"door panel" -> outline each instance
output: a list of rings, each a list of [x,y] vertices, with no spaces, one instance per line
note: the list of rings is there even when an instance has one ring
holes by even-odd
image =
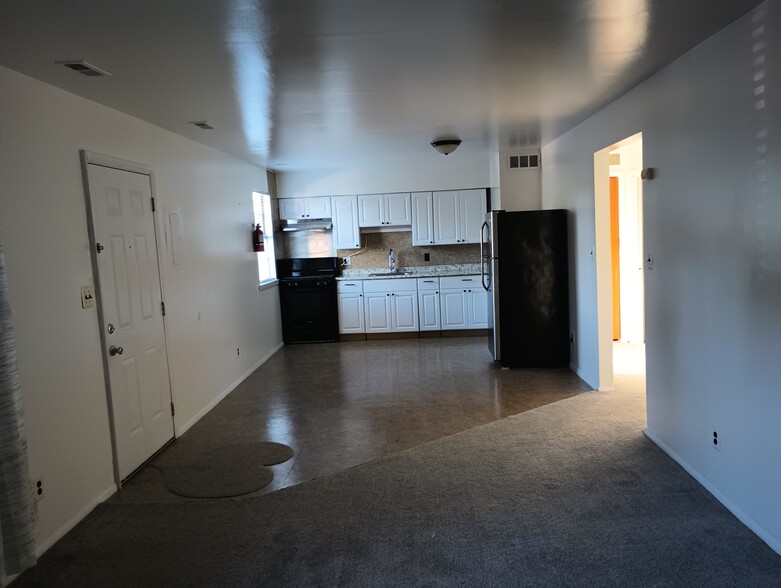
[[[358,204],[359,227],[369,227],[382,226],[385,222],[383,209],[384,201],[382,193],[374,195],[359,195],[357,200]]]
[[[388,194],[384,195],[385,205],[385,217],[386,225],[411,225],[412,219],[409,193],[401,194]]]
[[[459,191],[442,191],[433,193],[433,216],[434,240],[436,244],[455,244],[459,242],[458,219],[458,215]]]
[[[151,189],[149,176],[90,164],[87,166],[91,220],[96,248],[99,243],[104,249],[95,249],[102,334],[104,345],[104,360],[108,372],[117,474],[119,480],[123,480],[171,439],[174,432],[164,326],[161,310],[161,294],[154,219],[151,203]],[[107,352],[112,345],[118,352],[113,355]],[[110,323],[115,329],[113,333],[107,332]]]
[[[485,190],[461,190],[460,195],[461,204],[460,207],[460,238],[462,243],[479,243],[481,239],[481,229],[485,216]]]
[[[613,331],[612,339],[617,340],[621,339],[620,267],[620,235],[619,230],[620,226],[619,217],[619,178],[611,175],[610,180],[610,226],[611,248],[612,300]]]
[[[440,303],[442,330],[453,329],[467,329],[467,316],[466,293],[462,290],[440,290]]]
[[[392,312],[392,331],[418,331],[418,325],[417,292],[405,292],[392,294],[391,298]]]
[[[372,293],[364,295],[366,333],[376,332],[391,332],[391,309],[389,297],[386,293]]]

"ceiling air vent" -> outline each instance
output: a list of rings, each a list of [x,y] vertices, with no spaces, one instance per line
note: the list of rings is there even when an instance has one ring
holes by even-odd
[[[533,169],[539,169],[541,166],[541,161],[539,153],[534,153],[530,154],[513,154],[508,156],[508,169],[512,170]]]
[[[212,130],[215,128],[206,121],[190,121],[189,124],[191,124],[203,130]]]
[[[70,61],[59,61],[54,63],[59,65],[63,65],[68,68],[88,77],[100,77],[111,76],[112,74],[82,60]]]

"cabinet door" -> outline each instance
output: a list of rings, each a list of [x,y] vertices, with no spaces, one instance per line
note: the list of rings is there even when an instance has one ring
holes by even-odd
[[[418,292],[419,323],[421,331],[432,331],[441,329],[440,312],[440,302],[439,291],[424,291]]]
[[[443,330],[454,329],[466,329],[468,323],[466,297],[466,291],[462,289],[453,289],[451,290],[440,290],[440,300],[441,322]]]
[[[384,216],[384,201],[382,193],[373,195],[361,195],[357,196],[359,224],[360,227],[376,227],[383,226],[385,221]]]
[[[284,220],[295,220],[305,218],[305,199],[301,198],[287,198],[285,199],[279,199],[279,210],[280,218]]]
[[[331,218],[331,199],[327,197],[306,198],[306,208],[305,213],[307,218],[317,219],[318,218]]]
[[[482,225],[485,220],[485,190],[461,190],[459,198],[459,242],[464,243],[479,243],[481,236],[480,234]]]
[[[401,194],[384,194],[385,216],[384,214],[385,225],[395,226],[404,225],[411,225],[412,221],[410,198],[410,193],[405,193]]]
[[[331,198],[331,209],[333,217],[333,236],[335,249],[350,249],[360,247],[360,235],[358,223],[357,200],[356,196],[341,196]]]
[[[340,333],[344,334],[361,333],[365,333],[363,294],[349,293],[347,294],[341,294],[338,296],[339,308],[339,321]]]
[[[482,287],[472,289],[467,292],[468,306],[468,328],[477,329],[483,329],[488,328],[488,300],[487,293]]]
[[[432,192],[418,192],[411,195],[412,209],[412,246],[422,246],[434,244],[433,230],[432,207]]]
[[[363,298],[364,302],[364,316],[366,333],[374,333],[388,332],[392,331],[391,312],[390,293],[366,293]]]
[[[396,293],[392,293],[390,298],[391,302],[392,331],[396,332],[413,331],[418,331],[418,317],[417,292],[400,292]]]
[[[459,199],[460,191],[440,191],[438,192],[433,192],[433,232],[435,244],[455,244],[459,242],[458,217]]]

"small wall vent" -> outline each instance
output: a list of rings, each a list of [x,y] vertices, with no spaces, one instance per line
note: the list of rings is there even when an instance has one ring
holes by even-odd
[[[191,124],[203,130],[212,130],[215,128],[206,121],[189,121],[189,124]]]
[[[111,76],[112,74],[85,61],[81,60],[69,60],[65,61],[59,61],[54,63],[64,66],[76,72],[88,77],[100,77]]]
[[[541,166],[541,159],[539,153],[527,153],[525,154],[514,154],[508,155],[507,161],[508,169],[512,170],[535,169],[539,169]]]

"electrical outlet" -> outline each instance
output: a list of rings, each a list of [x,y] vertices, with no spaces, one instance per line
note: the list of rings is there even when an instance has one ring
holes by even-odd
[[[571,331],[570,334],[569,340],[572,345],[574,343],[575,335],[574,331]]]
[[[429,260],[430,262],[430,253],[424,253],[424,261],[428,262]]]
[[[81,303],[83,309],[91,308],[95,306],[95,294],[93,286],[85,286],[81,288]]]
[[[351,264],[351,257],[348,256],[343,258],[342,263],[343,266],[350,266]]]
[[[38,501],[42,500],[45,496],[44,490],[45,488],[43,478],[38,478],[34,479],[33,484],[36,500]]]
[[[720,443],[721,441],[719,437],[718,433],[715,429],[713,432],[712,439],[712,446],[716,451],[720,451]]]
[[[653,270],[654,268],[654,255],[652,251],[649,251],[646,255],[646,265],[648,270]]]
[[[240,348],[237,347],[237,356],[241,355],[240,354]]]

